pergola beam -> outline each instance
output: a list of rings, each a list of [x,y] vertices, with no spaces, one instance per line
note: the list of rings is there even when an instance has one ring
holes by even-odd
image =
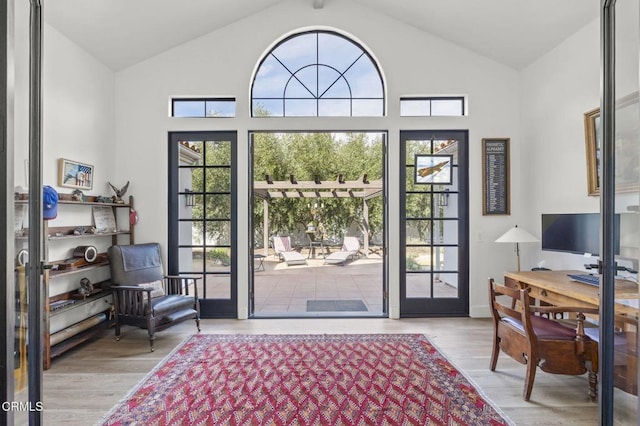
[[[322,181],[318,179],[311,181],[296,181],[294,174],[290,175],[288,180],[280,181],[274,181],[268,173],[263,181],[254,181],[253,186],[254,195],[263,200],[263,244],[264,254],[267,255],[269,238],[268,201],[275,199],[332,199],[361,198],[363,202],[363,210],[365,226],[364,247],[366,253],[368,253],[368,240],[367,235],[369,227],[369,208],[367,201],[373,198],[383,195],[383,183],[382,179],[373,180],[369,181],[366,173],[357,180],[345,181],[340,173],[335,181]]]
[[[334,181],[297,181],[292,174],[289,180],[283,181],[274,181],[267,175],[265,181],[254,181],[254,194],[259,197],[265,199],[292,198],[361,198],[370,199],[382,195],[383,191],[383,183],[381,179],[369,181],[366,174],[358,180],[345,181],[341,179]]]
[[[283,181],[254,181],[254,190],[266,190],[270,191],[291,190],[346,190],[351,189],[355,190],[360,189],[373,189],[382,190],[383,185],[382,180],[375,180],[363,182],[362,180],[343,181],[343,184],[336,181],[318,181],[319,183],[312,181],[298,181],[292,176],[291,180]]]
[[[353,191],[349,190],[349,191],[314,192],[292,191],[254,191],[255,195],[261,198],[266,199],[289,198],[369,198],[366,191]]]

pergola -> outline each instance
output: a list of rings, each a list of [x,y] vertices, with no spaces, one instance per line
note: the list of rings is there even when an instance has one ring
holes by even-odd
[[[368,253],[369,212],[367,201],[383,194],[383,179],[369,180],[366,174],[357,180],[344,180],[341,174],[335,181],[297,181],[293,175],[286,181],[273,181],[267,174],[264,181],[254,181],[254,194],[263,200],[263,240],[264,254],[267,255],[269,244],[269,200],[289,198],[329,199],[342,198],[361,198],[363,202],[363,217],[365,232],[363,240],[365,253]]]

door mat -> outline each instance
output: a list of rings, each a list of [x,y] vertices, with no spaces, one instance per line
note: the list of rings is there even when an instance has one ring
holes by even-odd
[[[307,300],[307,312],[329,312],[358,311],[369,311],[362,300],[358,299],[359,300]]]

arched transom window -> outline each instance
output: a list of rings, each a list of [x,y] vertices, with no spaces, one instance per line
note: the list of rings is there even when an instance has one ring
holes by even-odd
[[[328,31],[312,31],[294,35],[282,41],[265,56],[259,66],[254,79],[252,89],[252,117],[333,116],[383,116],[385,112],[383,81],[378,68],[372,58],[360,45],[340,34]]]

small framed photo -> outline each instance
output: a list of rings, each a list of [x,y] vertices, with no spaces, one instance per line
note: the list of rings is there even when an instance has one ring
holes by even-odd
[[[416,154],[414,163],[415,167],[414,179],[416,184],[452,184],[452,169],[453,155],[428,155]]]
[[[92,190],[94,174],[94,166],[87,164],[71,160],[60,158],[59,161],[58,185],[62,187],[75,188],[85,190]]]

